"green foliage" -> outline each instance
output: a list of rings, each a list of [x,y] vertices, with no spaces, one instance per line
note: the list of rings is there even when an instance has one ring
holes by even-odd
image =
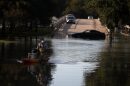
[[[99,17],[102,23],[102,24],[106,25],[111,29],[115,28],[113,27],[121,26],[125,24],[130,24],[130,20],[129,22],[130,16],[130,4],[129,0],[0,0],[0,23],[3,24],[4,30],[5,26],[7,20],[11,26],[15,24],[12,23],[20,22],[18,23],[23,23],[27,25],[28,22],[32,24],[31,25],[37,24],[41,24],[48,25],[50,22],[50,17],[55,16],[59,17],[66,14],[71,13],[73,13],[77,17],[84,18],[88,18],[86,17],[90,15],[95,17],[93,18],[97,18]]]
[[[83,16],[87,15],[84,9],[84,4],[85,0],[67,0],[66,8],[64,12],[62,13],[67,14],[71,13],[74,14],[78,17],[85,17]]]
[[[98,12],[99,17],[102,22],[102,24],[103,24],[107,25],[110,29],[114,29],[113,28],[118,26],[119,22],[122,21],[122,24],[126,24],[130,22],[128,20],[130,17],[129,18],[130,14],[129,16],[130,8],[130,2],[127,0],[86,0],[85,6],[87,9],[85,10],[90,9],[96,10],[97,14]]]
[[[51,7],[53,8],[52,12],[53,16],[55,16],[60,17],[64,15],[63,12],[65,10],[67,2],[67,0],[52,0],[52,6]]]
[[[11,18],[15,19],[19,18],[26,19],[28,18],[37,19],[43,22],[44,21],[48,21],[50,16],[52,16],[52,12],[53,8],[52,7],[51,8],[52,4],[51,0],[17,0],[19,1],[15,0],[1,0],[0,3],[0,15],[1,17],[5,17],[6,19]]]

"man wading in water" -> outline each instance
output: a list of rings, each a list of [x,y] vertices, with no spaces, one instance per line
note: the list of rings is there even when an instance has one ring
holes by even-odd
[[[44,40],[41,40],[41,42],[39,42],[37,46],[37,49],[41,54],[44,50]]]
[[[43,51],[47,49],[48,49],[48,45],[46,41],[44,41],[44,39],[40,41],[37,46],[37,50],[41,53],[45,52]]]

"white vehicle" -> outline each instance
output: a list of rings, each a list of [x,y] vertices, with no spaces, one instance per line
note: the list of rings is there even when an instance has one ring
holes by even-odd
[[[93,19],[93,16],[88,16],[88,19]]]
[[[75,16],[71,14],[68,14],[66,17],[66,23],[71,23],[75,24],[76,20]]]

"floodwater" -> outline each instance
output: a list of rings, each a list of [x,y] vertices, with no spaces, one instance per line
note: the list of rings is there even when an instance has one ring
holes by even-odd
[[[0,86],[130,86],[130,44],[130,38],[128,37],[120,36],[116,36],[113,40],[112,45],[110,45],[108,40],[92,40],[70,39],[47,39],[51,43],[49,52],[46,52],[39,56],[41,57],[50,59],[47,61],[49,62],[42,62],[34,64],[23,64],[15,62],[18,58],[19,59],[27,57],[28,52],[29,52],[34,48],[35,48],[40,39],[44,38],[42,37],[17,37],[13,38],[7,37],[3,39],[0,39]]]
[[[102,45],[104,44],[104,41],[88,41],[84,40],[66,39],[54,39],[52,40],[54,51],[54,52],[50,59],[50,62],[55,64],[56,66],[55,70],[53,71],[52,72],[53,75],[52,76],[53,79],[50,86],[81,86],[85,85],[84,80],[85,78],[83,77],[87,76],[87,74],[94,72],[94,70],[98,67],[99,61],[100,58],[98,57],[100,52],[101,52]]]

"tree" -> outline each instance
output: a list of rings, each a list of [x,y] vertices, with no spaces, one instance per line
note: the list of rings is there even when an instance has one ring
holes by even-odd
[[[85,10],[90,9],[92,9],[96,11],[97,12],[102,23],[103,24],[107,25],[112,31],[114,28],[115,27],[117,27],[119,22],[122,21],[124,22],[122,23],[126,23],[124,24],[128,23],[128,18],[130,18],[129,12],[128,8],[129,9],[127,4],[128,2],[128,0],[122,0],[124,1],[120,0],[86,0],[85,6],[87,9]]]
[[[67,3],[66,8],[64,12],[64,14],[66,14],[70,13],[74,14],[78,17],[84,17],[86,15],[85,11],[83,7],[84,7],[84,1],[86,0],[67,0]]]
[[[5,31],[3,30],[8,29],[4,27],[8,25],[6,24],[9,24],[8,27],[10,31],[14,31],[16,29],[22,31],[20,30],[25,31],[25,30],[27,27],[30,22],[30,28],[35,27],[33,26],[37,26],[38,22],[40,22],[39,24],[45,25],[49,25],[50,21],[50,17],[52,16],[53,12],[52,12],[54,8],[50,6],[53,6],[52,0],[1,0],[0,3],[0,18],[1,22],[0,22],[2,25],[2,30]],[[23,27],[25,28],[21,28],[22,27]],[[23,30],[21,29],[25,29]]]

